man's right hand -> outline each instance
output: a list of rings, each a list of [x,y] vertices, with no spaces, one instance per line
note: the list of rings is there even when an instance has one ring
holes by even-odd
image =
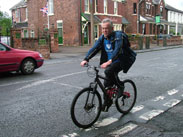
[[[84,66],[85,65],[89,63],[85,60],[83,60],[80,64],[83,68]]]

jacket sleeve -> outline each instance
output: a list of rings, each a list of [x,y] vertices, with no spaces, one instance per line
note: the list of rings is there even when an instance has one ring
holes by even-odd
[[[85,57],[84,60],[88,61],[93,57],[101,50],[103,42],[103,36],[104,35],[100,36],[98,40],[97,40],[93,46],[88,52]]]
[[[123,42],[122,38],[122,34],[119,34],[115,36],[114,45],[114,49],[113,53],[111,57],[112,61],[116,60],[119,56],[119,54],[122,54],[122,46]]]

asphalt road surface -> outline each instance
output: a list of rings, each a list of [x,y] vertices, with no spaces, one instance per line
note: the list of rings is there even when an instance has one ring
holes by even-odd
[[[158,51],[141,53],[138,54],[136,62],[127,74],[120,73],[119,75],[120,79],[132,79],[136,84],[138,92],[136,105],[134,110],[129,114],[124,116],[119,113],[114,106],[111,107],[108,113],[101,113],[99,120],[92,128],[85,130],[80,129],[74,125],[70,117],[70,107],[72,100],[78,91],[87,86],[93,80],[86,74],[86,68],[81,68],[79,65],[84,56],[83,55],[73,56],[72,55],[63,57],[59,59],[46,60],[44,65],[41,68],[37,69],[33,75],[25,76],[21,74],[14,73],[8,74],[0,74],[0,137],[67,137],[82,136],[87,137],[102,136],[106,133],[111,132],[115,129],[121,129],[120,134],[124,133],[130,129],[136,128],[137,123],[145,123],[178,103],[183,99],[181,91],[182,87],[183,71],[183,57],[182,59],[183,48],[176,48],[174,49],[162,50]],[[99,56],[97,56],[91,60],[91,64],[98,64],[99,60]],[[165,109],[161,105],[166,103],[171,100]],[[118,133],[111,133],[111,136],[116,134]],[[104,73],[102,69],[100,73]],[[161,98],[167,98],[164,100]],[[149,110],[147,114],[146,110]],[[181,94],[176,94],[178,92]]]

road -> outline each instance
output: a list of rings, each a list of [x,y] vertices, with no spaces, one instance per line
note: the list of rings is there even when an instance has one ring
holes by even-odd
[[[105,131],[109,131],[119,127],[130,124],[130,127],[135,127],[136,123],[144,123],[152,118],[150,118],[143,115],[146,109],[144,109],[136,114],[135,112],[124,116],[119,113],[114,106],[111,107],[108,113],[102,113],[97,124],[89,130],[82,130],[74,125],[70,117],[70,106],[73,98],[79,90],[88,85],[92,78],[88,77],[86,73],[86,68],[81,68],[79,64],[83,57],[83,55],[74,56],[64,56],[60,59],[56,59],[46,60],[44,66],[35,71],[34,75],[25,76],[21,74],[11,73],[13,74],[0,74],[0,137],[60,137],[83,136],[87,137],[103,135]],[[153,111],[155,106],[159,111],[155,113],[157,114],[163,113],[168,108],[162,108],[161,106],[162,102],[155,103],[151,100],[159,100],[163,96],[168,99],[163,101],[171,100],[171,96],[168,94],[176,93],[177,89],[182,90],[183,68],[183,60],[182,56],[183,48],[174,48],[176,49],[163,50],[151,52],[140,53],[137,55],[137,59],[134,65],[127,74],[120,73],[119,76],[122,79],[131,79],[136,83],[138,92],[136,106],[138,108],[148,106],[148,111]],[[178,103],[183,99],[181,91],[180,94],[175,95],[175,99],[173,101],[172,106]],[[99,60],[98,56],[91,60],[91,64],[96,64]],[[146,117],[141,119],[138,117]],[[103,73],[102,69],[101,73]]]

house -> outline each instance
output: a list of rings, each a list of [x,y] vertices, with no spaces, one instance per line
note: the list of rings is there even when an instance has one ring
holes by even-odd
[[[167,17],[167,11],[165,8],[165,4],[164,0],[131,0],[126,2],[126,11],[124,17],[125,15],[126,19],[131,23],[127,26],[129,27],[125,30],[129,33],[134,34],[152,35],[155,35],[161,33],[166,33],[167,31],[167,24],[168,26]]]
[[[11,9],[13,17],[13,23],[14,27],[18,28],[22,28],[22,37],[37,37],[45,31],[51,29],[58,29],[58,34],[59,44],[62,45],[62,44],[66,46],[70,45],[75,46],[83,45],[87,45],[91,43],[90,36],[91,38],[91,32],[90,28],[91,24],[90,9],[90,0],[64,0],[60,1],[52,0],[48,0],[48,8],[46,0],[22,0],[17,4],[13,7]],[[94,38],[97,39],[101,33],[101,29],[100,22],[105,18],[110,18],[114,23],[114,30],[121,30],[121,28],[125,28],[129,22],[122,16],[123,4],[126,0],[93,0],[93,13],[94,15],[93,20]],[[48,10],[48,12],[45,11]]]
[[[168,23],[169,21],[168,30],[168,34],[179,35],[183,35],[183,11],[177,9],[169,5],[166,5],[166,9],[168,10]]]
[[[166,34],[168,30],[168,25],[173,24],[168,22],[167,21],[167,8],[165,8],[165,4],[164,0],[60,0],[62,1],[54,0],[22,0],[11,9],[13,17],[13,23],[14,27],[22,29],[22,37],[40,37],[46,34],[52,29],[58,31],[58,37],[59,45],[70,46],[91,45],[91,38],[92,34],[96,41],[102,33],[101,30],[101,21],[105,18],[109,18],[113,21],[114,25],[114,30],[123,30],[128,33],[133,34],[154,35],[162,33]],[[91,33],[91,26],[93,26],[93,33]]]

